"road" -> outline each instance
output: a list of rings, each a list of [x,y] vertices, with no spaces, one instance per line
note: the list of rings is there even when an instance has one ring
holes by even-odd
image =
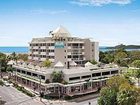
[[[0,95],[5,102],[6,100],[6,104],[4,105],[89,105],[88,102],[91,102],[91,105],[97,105],[97,98],[91,99],[92,100],[88,100],[81,102],[66,102],[54,101],[50,101],[48,102],[47,100],[43,99],[43,103],[42,101],[41,103],[38,97],[33,99],[30,97],[26,95],[12,87],[8,87],[2,86],[4,87],[0,86]]]
[[[45,105],[37,100],[33,99],[30,97],[24,94],[12,87],[10,87],[0,86],[0,95],[2,98],[2,100],[6,101],[6,104],[4,105]]]

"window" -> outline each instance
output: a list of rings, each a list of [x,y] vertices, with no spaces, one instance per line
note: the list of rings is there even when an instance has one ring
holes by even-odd
[[[54,43],[50,43],[50,46],[54,46]]]
[[[33,73],[33,76],[37,77],[37,74]]]
[[[41,79],[45,80],[45,76],[41,75],[40,74],[41,78]]]
[[[25,74],[25,71],[22,70],[22,73]]]
[[[31,75],[31,72],[27,72],[27,75]]]
[[[93,72],[92,77],[101,76],[101,73],[94,73]]]
[[[102,72],[102,75],[109,75],[110,73],[110,71],[106,72]]]
[[[68,58],[71,58],[71,55],[68,55]]]
[[[82,76],[82,79],[86,78],[90,78],[92,76],[90,75],[85,75],[87,76]]]
[[[69,78],[69,80],[76,80],[81,78],[79,77],[71,77],[73,78]]]
[[[17,72],[20,72],[19,68],[18,70],[17,68]]]
[[[111,74],[117,74],[118,72],[118,70],[114,70],[116,71],[111,71]]]

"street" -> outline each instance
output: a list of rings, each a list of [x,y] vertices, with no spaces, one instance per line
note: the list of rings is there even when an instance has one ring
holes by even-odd
[[[44,105],[44,104],[34,99],[33,99],[30,97],[26,95],[12,87],[10,87],[0,86],[0,95],[5,102],[6,100],[6,105]]]
[[[32,98],[17,90],[13,87],[0,86],[0,95],[5,102],[6,100],[6,104],[4,105],[90,105],[87,103],[91,102],[91,105],[97,105],[97,98],[92,99],[80,102],[71,102],[65,101],[67,102],[63,102],[56,100],[58,101],[49,101],[45,99],[41,100],[44,102],[40,102],[39,97],[33,98]]]

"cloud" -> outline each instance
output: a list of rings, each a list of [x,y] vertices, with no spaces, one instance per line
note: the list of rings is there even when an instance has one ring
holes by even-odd
[[[124,5],[129,4],[133,1],[131,0],[74,0],[69,3],[80,5],[78,6],[101,6],[109,4],[113,4]]]
[[[49,10],[39,9],[37,10],[31,10],[30,13],[35,14],[47,14],[54,15],[59,14],[63,14],[69,12],[66,10]]]

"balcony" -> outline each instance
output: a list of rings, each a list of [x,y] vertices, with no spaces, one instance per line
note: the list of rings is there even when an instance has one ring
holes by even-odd
[[[50,56],[54,56],[54,52],[50,52],[49,54]]]
[[[33,52],[33,54],[38,54],[40,52]]]
[[[82,52],[74,52],[70,55],[83,55]]]
[[[45,58],[40,58],[41,61],[45,61],[47,59]]]
[[[40,49],[46,49],[46,46],[41,46]]]
[[[68,52],[67,55],[71,55],[71,52]]]
[[[70,45],[69,47],[68,45],[68,49],[71,49]]]
[[[54,62],[54,59],[48,59],[52,62]]]
[[[46,52],[40,52],[41,55],[46,55]]]
[[[56,47],[53,46],[49,46],[49,49],[54,49]]]
[[[69,61],[72,61],[71,58],[66,59]]]
[[[39,49],[39,47],[37,46],[35,46],[31,48],[35,49]]]

